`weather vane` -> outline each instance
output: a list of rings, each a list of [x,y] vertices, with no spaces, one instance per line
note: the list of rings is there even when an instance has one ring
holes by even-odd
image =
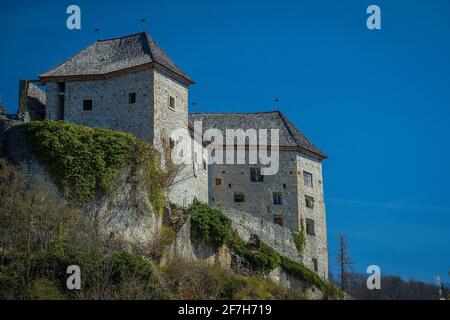
[[[94,32],[98,33],[97,34],[97,40],[100,40],[100,28],[98,27],[94,29]]]
[[[143,18],[140,20],[140,24],[141,22],[143,27],[143,32],[147,31],[145,29],[145,24],[146,20],[147,19]]]
[[[277,111],[279,108],[279,99],[277,98],[274,99],[275,104]]]

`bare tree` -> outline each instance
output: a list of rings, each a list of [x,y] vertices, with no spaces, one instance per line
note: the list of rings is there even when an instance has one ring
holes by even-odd
[[[340,234],[339,236],[337,260],[338,268],[338,279],[341,290],[344,291],[348,289],[348,285],[350,281],[352,274],[352,267],[353,263],[351,258],[349,254],[349,248],[344,235]]]
[[[164,164],[164,186],[167,191],[176,184],[184,180],[186,177],[183,178],[182,174],[184,167],[182,164],[175,164],[172,159],[172,148],[170,140],[165,132],[161,136],[161,141],[162,153]]]

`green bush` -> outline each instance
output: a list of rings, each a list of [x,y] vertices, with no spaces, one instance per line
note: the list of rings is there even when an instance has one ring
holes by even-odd
[[[231,238],[231,221],[218,210],[212,208],[206,204],[197,202],[192,205],[189,210],[191,215],[191,235],[194,241],[202,241],[210,244],[217,248],[219,247]]]
[[[77,265],[80,267],[82,279],[82,289],[86,288],[90,286],[90,284],[97,283],[104,280],[104,275],[103,271],[105,262],[103,253],[97,249],[92,249],[60,244],[54,244],[48,252],[42,254],[34,255],[31,262],[32,267],[32,277],[36,279],[41,277],[56,280],[62,289],[66,289],[66,280],[68,276],[66,272],[69,265]]]
[[[219,282],[219,292],[218,296],[222,298],[226,298],[233,299],[233,298],[238,291],[240,284],[237,278],[232,276],[231,275],[224,272],[223,272],[218,276]]]
[[[298,252],[300,257],[302,257],[303,256],[304,248],[306,244],[306,238],[303,230],[300,231],[300,232],[296,230],[291,230],[291,233]]]
[[[233,236],[229,244],[236,252],[240,256],[246,259],[250,263],[252,267],[258,270],[272,270],[278,266],[281,262],[280,257],[277,252],[270,247],[254,235],[254,243],[246,243],[233,231]]]
[[[153,271],[149,263],[138,256],[130,253],[124,252],[115,252],[107,259],[106,263],[110,265],[111,269],[111,273],[109,277],[113,283],[117,284],[123,281],[126,281],[131,278],[139,280],[143,282],[147,282],[151,279]]]
[[[274,283],[272,280],[258,277],[250,276],[251,277],[241,277],[239,282],[238,289],[234,295],[232,299],[241,300],[256,299],[271,300],[276,299],[283,300],[292,299],[299,300],[303,300],[307,298],[302,292],[284,288],[278,284]]]
[[[22,125],[26,131],[31,152],[44,167],[46,171],[66,199],[78,204],[82,204],[91,200],[97,195],[107,194],[111,190],[117,179],[119,169],[125,168],[131,170],[135,173],[143,169],[145,183],[151,201],[157,209],[162,208],[164,203],[163,176],[158,164],[157,158],[151,146],[139,141],[131,134],[100,128],[91,128],[62,121],[44,120],[46,121],[32,121]]]
[[[192,205],[189,210],[191,214],[191,235],[196,242],[202,241],[210,244],[217,248],[226,243],[233,247],[239,255],[243,257],[256,269],[266,269],[271,270],[278,266],[280,262],[278,254],[271,248],[259,239],[252,245],[245,243],[232,229],[231,224],[231,220],[218,210],[211,207],[209,205],[197,202]]]
[[[104,193],[110,190],[116,178],[117,171],[125,162],[130,154],[135,139],[132,135],[105,129],[85,127],[62,121],[46,121],[34,121],[24,124],[27,131],[28,141],[32,153],[45,168],[47,172],[65,197],[76,202],[83,202],[91,200],[97,192]]]
[[[23,292],[22,291],[22,280],[21,273],[13,267],[9,266],[0,265],[0,300],[9,300],[16,299],[22,296]]]
[[[109,254],[94,248],[92,249],[61,244],[54,244],[48,252],[30,255],[16,255],[12,263],[0,265],[0,299],[53,299],[76,298],[121,298],[121,294],[127,292],[127,296],[136,297],[145,297],[150,298],[156,295],[161,298],[161,294],[157,292],[158,288],[154,286],[155,282],[153,268],[151,264],[140,256],[126,252],[114,252]],[[68,275],[66,272],[69,265],[76,265],[80,267],[81,275],[81,290],[68,290],[66,284]]]
[[[205,204],[195,203],[190,207],[191,219],[191,233],[195,240],[213,244],[216,248],[226,243],[235,250],[238,255],[248,261],[252,268],[265,271],[273,269],[280,266],[288,273],[298,278],[314,285],[328,296],[343,298],[343,293],[338,290],[334,285],[324,280],[316,273],[312,271],[303,265],[278,254],[276,251],[255,236],[247,243],[232,229],[230,220],[219,211]],[[298,250],[302,253],[305,243],[304,234],[293,230],[292,234]]]
[[[27,298],[35,300],[63,300],[65,297],[60,291],[57,285],[53,282],[47,279],[38,279],[33,282],[30,287],[27,291]]]
[[[303,265],[299,263],[293,261],[285,257],[281,256],[281,265],[284,270],[289,274],[304,281],[312,284],[318,288],[322,292],[331,297],[344,298],[344,293],[332,284],[324,280],[316,273],[312,271]]]

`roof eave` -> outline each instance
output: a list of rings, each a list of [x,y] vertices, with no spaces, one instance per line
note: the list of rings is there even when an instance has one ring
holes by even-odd
[[[179,74],[160,64],[156,62],[151,62],[139,65],[121,69],[106,73],[91,74],[65,75],[50,75],[48,76],[44,74],[37,76],[43,83],[58,82],[79,81],[98,80],[105,80],[109,79],[113,77],[137,72],[145,70],[149,68],[154,68],[156,65],[159,71],[160,70],[187,86],[195,84],[195,81],[185,76]]]

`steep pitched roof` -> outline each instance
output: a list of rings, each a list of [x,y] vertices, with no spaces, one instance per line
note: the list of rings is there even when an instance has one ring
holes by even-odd
[[[178,67],[174,64],[168,56],[147,33],[142,32],[117,38],[97,41],[70,58],[58,66],[40,75],[41,78],[50,77],[57,77],[87,75],[101,75],[129,68],[151,63],[156,63],[166,68],[192,83],[194,81]]]
[[[204,131],[210,128],[216,128],[223,131],[226,129],[240,129],[244,130],[251,129],[279,129],[280,146],[285,147],[295,147],[309,152],[314,154],[320,158],[327,158],[326,154],[324,153],[308,140],[308,138],[299,130],[279,111],[272,111],[268,112],[246,113],[191,113],[189,116],[189,128],[194,129],[194,121],[202,120],[202,125]]]

